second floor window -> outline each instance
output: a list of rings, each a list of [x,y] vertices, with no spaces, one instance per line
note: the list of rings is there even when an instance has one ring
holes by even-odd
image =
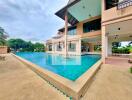
[[[99,30],[101,29],[101,19],[95,19],[97,20],[92,20],[94,21],[87,22],[83,24],[83,32],[85,33]]]
[[[76,35],[76,28],[72,29],[69,29],[68,31],[68,35]]]

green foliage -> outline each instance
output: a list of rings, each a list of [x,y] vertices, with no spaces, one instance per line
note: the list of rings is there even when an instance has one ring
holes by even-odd
[[[44,44],[39,43],[35,43],[34,46],[34,51],[37,52],[44,52],[45,50]]]
[[[101,45],[95,45],[94,47],[94,51],[99,52],[97,51],[101,51]]]
[[[131,42],[127,45],[129,46],[123,47],[121,47],[121,43],[117,42],[113,42],[115,43],[112,43],[112,53],[126,54],[128,54],[132,52],[132,49]]]
[[[132,66],[130,69],[130,73],[132,73]]]
[[[125,54],[129,54],[130,52],[129,48],[125,47],[121,47],[123,48],[114,48],[112,49],[112,53],[114,53]]]
[[[5,39],[6,39],[6,37],[5,33],[6,33],[4,29],[1,27],[0,28],[0,46],[8,45],[7,44],[7,43]]]
[[[43,44],[39,43],[36,43],[34,44],[31,42],[30,41],[28,42],[21,39],[11,39],[9,40],[8,41],[8,46],[14,51],[27,52],[44,52],[45,50],[43,49],[45,49]]]
[[[117,48],[121,46],[121,43],[119,42],[113,42],[112,44],[113,48]]]

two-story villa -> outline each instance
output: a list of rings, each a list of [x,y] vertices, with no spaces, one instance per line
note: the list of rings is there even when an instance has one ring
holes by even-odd
[[[59,29],[57,35],[51,39],[47,40],[47,52],[49,53],[62,54],[66,56],[69,55],[76,55],[91,54],[95,54],[102,53],[102,58],[103,62],[105,62],[105,58],[112,54],[112,42],[131,41],[132,39],[132,0],[69,0],[68,4],[57,12],[55,13],[58,17],[62,18],[65,22],[65,24],[64,28]]]

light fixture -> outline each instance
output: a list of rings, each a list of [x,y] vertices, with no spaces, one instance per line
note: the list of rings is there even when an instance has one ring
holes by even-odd
[[[116,40],[119,36],[120,35],[115,35],[114,37]]]
[[[84,9],[85,9],[85,6],[81,7]]]
[[[90,13],[89,16],[90,17],[92,17]]]

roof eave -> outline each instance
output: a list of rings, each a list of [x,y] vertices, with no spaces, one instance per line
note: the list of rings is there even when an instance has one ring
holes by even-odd
[[[64,16],[66,11],[67,11],[67,9],[80,1],[81,0],[76,0],[71,3],[67,5],[55,13],[55,15],[59,17],[64,20]],[[71,24],[71,23],[70,22],[70,24]]]

